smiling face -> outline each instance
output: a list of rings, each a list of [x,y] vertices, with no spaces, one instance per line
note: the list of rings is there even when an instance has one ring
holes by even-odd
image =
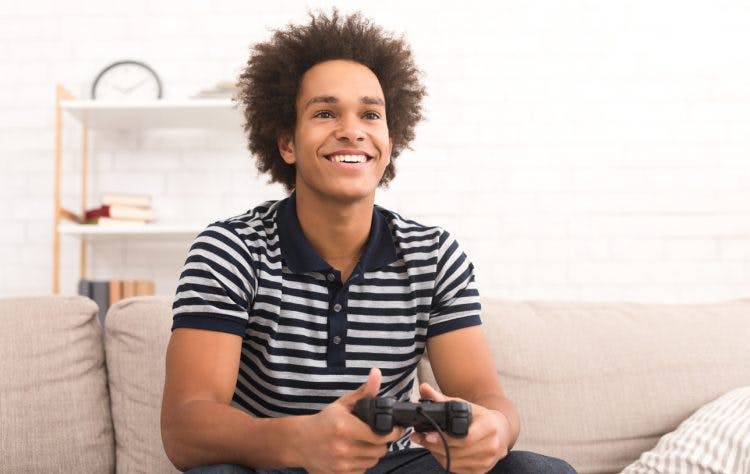
[[[284,161],[297,167],[295,186],[299,195],[315,194],[320,198],[333,199],[342,202],[368,198],[372,199],[391,156],[392,145],[386,121],[386,110],[383,91],[375,74],[364,65],[348,60],[329,60],[313,66],[303,76],[296,104],[297,119],[293,137],[283,136],[278,139],[279,150]]]

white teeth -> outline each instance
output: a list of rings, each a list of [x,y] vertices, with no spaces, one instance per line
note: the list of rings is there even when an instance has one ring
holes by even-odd
[[[365,162],[367,158],[365,155],[334,155],[330,158],[336,162],[359,163]]]

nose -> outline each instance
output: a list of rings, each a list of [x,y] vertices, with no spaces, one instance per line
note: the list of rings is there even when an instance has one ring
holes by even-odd
[[[361,126],[359,117],[346,114],[341,116],[335,132],[335,136],[337,140],[354,142],[357,141],[363,141],[365,138],[365,133]]]

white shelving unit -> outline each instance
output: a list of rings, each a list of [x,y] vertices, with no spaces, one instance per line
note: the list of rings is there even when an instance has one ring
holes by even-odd
[[[77,235],[91,240],[99,238],[110,237],[131,237],[166,236],[187,237],[196,235],[206,226],[192,225],[162,224],[121,224],[104,226],[80,224],[69,222],[63,222],[58,225],[59,233],[65,235]]]
[[[241,113],[231,99],[162,100],[129,102],[78,100],[63,87],[58,85],[56,107],[56,128],[53,260],[53,293],[59,293],[60,267],[60,235],[66,235],[80,237],[80,277],[85,279],[86,267],[86,246],[89,241],[105,239],[166,238],[194,236],[202,230],[203,225],[156,223],[147,224],[89,225],[79,223],[87,205],[88,143],[89,131],[106,130],[185,129],[241,129]],[[61,173],[63,153],[62,133],[65,116],[74,119],[82,129],[81,166],[81,203],[79,214],[61,206]]]
[[[66,100],[61,103],[62,110],[74,118],[89,130],[104,129],[186,128],[209,129],[207,128],[223,129],[240,126],[239,113],[230,99],[196,99],[192,100],[164,100],[129,102],[98,101],[92,100]]]

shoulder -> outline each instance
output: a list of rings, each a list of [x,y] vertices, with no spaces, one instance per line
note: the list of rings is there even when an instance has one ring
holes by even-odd
[[[428,225],[406,218],[395,212],[376,205],[376,211],[380,213],[383,217],[392,235],[397,246],[402,247],[433,247],[438,248],[442,240],[446,238],[448,234],[444,229],[438,226]]]
[[[246,242],[257,240],[266,240],[273,237],[276,233],[276,215],[278,210],[278,206],[281,201],[267,201],[243,213],[215,221],[207,226],[198,237],[204,236],[217,233],[224,234],[230,234]]]

